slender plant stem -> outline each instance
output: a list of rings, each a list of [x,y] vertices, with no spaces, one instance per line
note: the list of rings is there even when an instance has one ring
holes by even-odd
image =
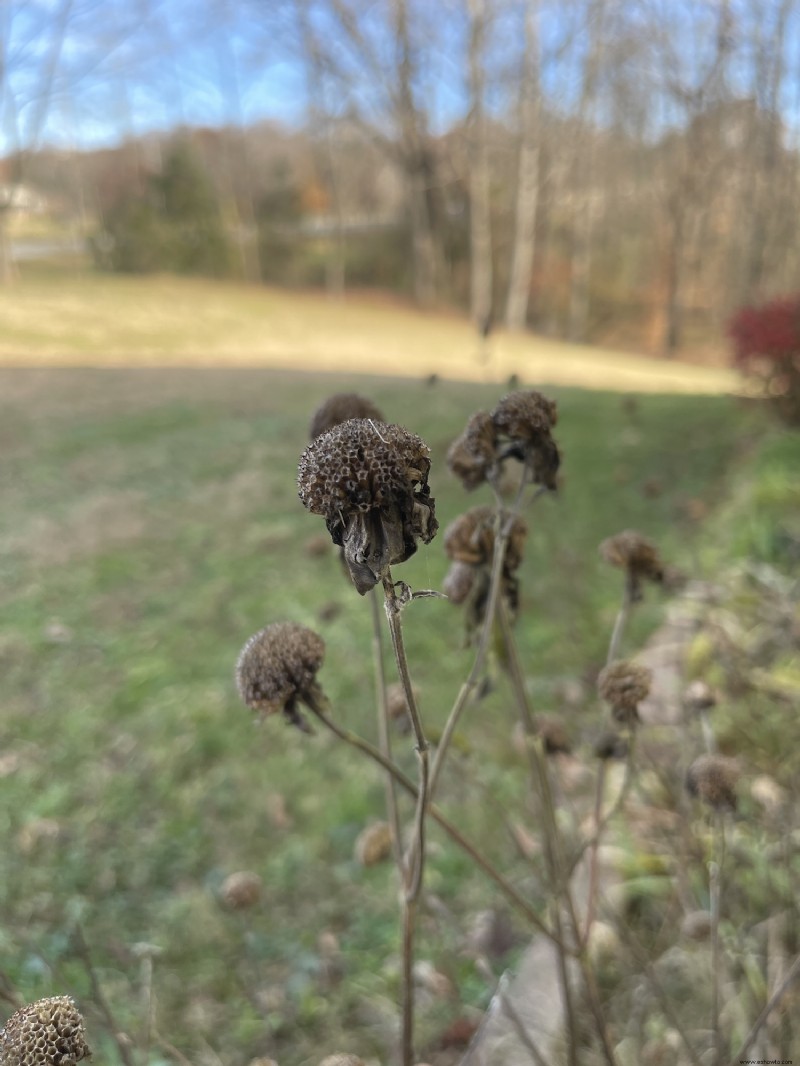
[[[594,808],[593,815],[594,827],[589,856],[589,871],[585,927],[580,943],[582,949],[588,945],[595,914],[598,885],[598,855],[600,839],[600,829],[603,797],[606,777],[605,768],[605,760],[600,760],[595,789]]]
[[[713,1055],[712,1060],[713,1066],[721,1066],[720,1004],[720,980],[721,950],[719,929],[720,919],[722,873],[725,847],[725,838],[723,817],[719,812],[715,812],[713,830],[713,854],[709,866],[709,877],[711,952],[712,983],[711,988],[711,1026]]]
[[[382,623],[377,590],[373,589],[369,595],[371,612],[373,634],[372,638],[377,710],[379,747],[387,760],[392,761],[391,741],[387,705],[387,688],[383,657]],[[397,799],[397,783],[392,774],[386,773],[385,778],[386,808],[396,866],[402,879],[403,873],[402,835]]]
[[[628,750],[625,767],[625,775],[619,791],[612,804],[603,816],[591,837],[584,841],[570,861],[568,868],[570,876],[571,875],[587,848],[595,847],[599,842],[607,826],[621,809],[633,783],[634,777],[634,756],[636,731],[632,729],[628,742]]]
[[[498,887],[513,906],[542,934],[552,941],[557,942],[553,932],[540,917],[525,898],[505,877],[460,831],[435,805],[430,804],[429,815],[446,833]],[[391,774],[400,786],[414,798],[418,798],[418,788],[410,778],[395,764],[390,761],[367,740],[341,727],[326,715],[320,708],[311,706],[311,710],[320,722],[341,740],[358,750]]]
[[[798,955],[787,972],[783,980],[773,993],[757,1018],[738,1051],[730,1060],[729,1066],[737,1066],[746,1056],[756,1039],[760,1031],[791,985],[800,975],[800,955]]]
[[[398,673],[404,690],[416,743],[419,782],[413,834],[404,859],[404,877],[402,939],[403,1012],[402,1025],[402,1066],[414,1066],[414,994],[413,963],[418,902],[424,876],[426,845],[426,820],[429,803],[429,748],[417,705],[404,647],[401,615],[402,605],[397,596],[388,567],[383,582],[386,611]]]

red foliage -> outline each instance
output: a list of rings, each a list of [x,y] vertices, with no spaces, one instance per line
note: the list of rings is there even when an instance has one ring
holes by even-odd
[[[765,395],[774,401],[782,417],[791,424],[800,424],[800,294],[776,299],[759,306],[745,307],[739,310],[729,323],[728,331],[734,346],[734,362],[747,374],[761,381]]]

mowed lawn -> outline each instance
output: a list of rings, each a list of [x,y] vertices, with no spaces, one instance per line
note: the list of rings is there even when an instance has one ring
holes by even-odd
[[[467,496],[446,469],[446,449],[474,410],[495,405],[507,386],[401,377],[311,374],[259,368],[0,369],[0,658],[3,680],[0,722],[0,967],[25,999],[70,992],[84,1005],[97,1062],[120,1062],[73,939],[79,921],[116,1024],[142,1046],[148,993],[156,1016],[149,1062],[176,1061],[171,1045],[192,1063],[244,1066],[259,1055],[289,1066],[313,1064],[337,1048],[385,1062],[396,1035],[399,996],[396,885],[391,863],[363,868],[353,856],[357,834],[384,814],[381,777],[327,735],[305,736],[276,719],[257,727],[235,694],[233,667],[245,639],[267,623],[288,618],[318,630],[328,647],[320,677],[338,721],[375,738],[369,603],[347,585],[320,518],[305,513],[296,496],[295,472],[313,409],[333,391],[358,390],[430,444],[433,461],[431,484],[442,529],[467,507],[491,501],[479,491]],[[628,526],[657,539],[670,562],[704,577],[702,525],[737,480],[740,460],[766,431],[760,414],[725,396],[627,395],[560,387],[546,390],[559,402],[558,440],[564,453],[564,489],[526,513],[530,531],[521,577],[520,645],[536,709],[562,714],[579,753],[588,751],[601,715],[593,689],[621,592],[619,577],[597,557],[598,541]],[[443,805],[519,887],[535,895],[535,883],[498,810],[528,830],[526,768],[512,745],[513,715],[506,683],[500,675],[486,698],[467,713],[441,793]],[[433,1055],[444,1028],[461,1015],[485,1006],[492,989],[464,947],[477,912],[498,905],[496,889],[434,828],[421,939],[423,959],[449,979],[452,994],[421,996],[419,1048]],[[427,726],[434,738],[471,663],[457,608],[442,599],[415,602],[404,616],[408,651]],[[73,362],[87,337],[70,321],[66,296],[62,323],[41,321],[41,348],[31,342],[32,325],[20,318],[20,349],[34,362],[51,347]],[[415,588],[439,588],[447,568],[441,535],[395,572]],[[223,878],[239,869],[262,876],[265,896],[254,909],[236,914],[221,904]],[[666,602],[656,593],[637,611],[630,633],[630,651],[660,622]],[[113,316],[101,298],[95,337],[85,361],[101,363]],[[375,358],[398,345],[389,310],[373,337]],[[397,758],[413,774],[415,758],[408,737],[396,737]],[[247,299],[268,309],[272,296],[254,292]],[[141,306],[143,336],[158,332]],[[521,387],[539,385],[537,377],[522,374]],[[529,932],[514,918],[519,945]],[[296,314],[283,307],[285,332]],[[154,957],[152,985],[143,960]],[[434,360],[437,333],[426,342]]]

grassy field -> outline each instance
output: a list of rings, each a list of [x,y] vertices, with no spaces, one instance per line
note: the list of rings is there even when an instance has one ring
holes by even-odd
[[[300,293],[242,284],[173,277],[130,277],[92,274],[78,261],[68,273],[61,264],[22,264],[19,280],[0,292],[0,365],[124,366],[129,365],[253,366],[422,378],[434,373],[444,377],[481,382],[504,381],[515,373],[527,381],[630,391],[720,394],[740,390],[742,381],[731,370],[662,360],[497,330],[483,351],[467,318],[448,312],[420,312],[387,296],[355,294],[340,302],[314,293]]]
[[[369,608],[345,582],[333,551],[318,552],[323,521],[304,512],[295,495],[296,466],[313,408],[332,391],[355,388],[428,442],[433,454],[432,486],[442,527],[481,496],[467,497],[445,468],[446,449],[473,410],[493,405],[505,390],[497,385],[295,373],[261,369],[28,369],[0,369],[0,656],[4,679],[0,733],[0,968],[26,1000],[67,989],[84,1004],[98,1063],[121,1061],[93,997],[73,932],[79,921],[116,1023],[150,1051],[146,1061],[242,1066],[260,1055],[290,1066],[312,1064],[339,1047],[384,1062],[397,1025],[398,984],[396,890],[391,864],[363,867],[353,857],[362,828],[383,816],[383,782],[325,735],[306,737],[273,719],[258,729],[237,699],[231,674],[240,648],[251,634],[272,620],[291,619],[315,628],[326,639],[327,657],[320,675],[338,721],[374,737]],[[745,527],[746,502],[710,544],[702,525],[742,489],[744,462],[773,437],[760,413],[723,396],[621,396],[561,387],[551,390],[561,409],[557,437],[564,453],[564,490],[531,511],[519,635],[537,709],[562,712],[580,753],[601,721],[592,682],[603,657],[619,596],[619,577],[597,559],[599,540],[630,525],[657,539],[668,559],[699,577],[734,553],[754,550],[765,530]],[[444,806],[520,887],[535,892],[527,864],[499,824],[495,804],[526,816],[527,777],[511,743],[513,715],[503,681],[468,715],[442,795]],[[453,992],[422,1000],[420,1044],[433,1062],[443,1028],[466,1011],[484,1007],[491,990],[465,949],[465,932],[480,910],[497,905],[496,890],[434,831],[423,925],[424,957],[448,978]],[[415,603],[406,621],[409,656],[430,732],[439,728],[471,660],[461,643],[458,611],[443,600]],[[235,870],[254,870],[264,879],[265,897],[252,911],[230,912],[219,901],[223,879]],[[447,564],[439,538],[396,572],[415,588],[440,586]],[[660,622],[664,605],[655,595],[639,609],[630,637],[634,647]],[[797,454],[778,437],[772,464],[784,476]],[[413,771],[414,753],[401,737],[400,761]],[[158,1033],[144,1033],[150,994]],[[330,966],[333,937],[341,952],[340,969]],[[150,981],[148,943],[158,949]],[[768,499],[760,521],[771,522]],[[520,944],[527,931],[514,920]]]

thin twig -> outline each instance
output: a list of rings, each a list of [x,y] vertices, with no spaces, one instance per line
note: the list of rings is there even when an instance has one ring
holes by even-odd
[[[404,858],[404,879],[402,933],[402,975],[403,991],[402,1054],[403,1066],[414,1066],[414,984],[413,965],[418,901],[423,881],[426,851],[426,820],[429,801],[429,750],[417,704],[408,666],[402,632],[401,604],[396,595],[390,572],[388,568],[383,580],[386,611],[398,673],[404,690],[415,739],[418,764],[418,791],[413,833]]]
[[[715,812],[713,830],[713,855],[709,865],[709,874],[711,961],[711,1028],[713,1053],[712,1058],[713,1066],[721,1066],[720,1006],[720,968],[721,964],[720,925],[722,870],[725,847],[725,838],[723,817],[719,812]]]
[[[618,658],[624,630],[628,620],[633,602],[632,592],[630,582],[626,580],[624,588],[622,602],[616,617],[611,637],[606,661],[607,665],[614,661]]]
[[[382,625],[377,590],[373,589],[369,597],[370,601],[373,634],[372,638],[374,663],[379,746],[386,758],[391,761],[392,756],[387,704],[387,688],[383,657]],[[395,862],[401,877],[403,864],[402,845],[402,834],[397,799],[395,778],[388,772],[385,776],[386,805]]]

